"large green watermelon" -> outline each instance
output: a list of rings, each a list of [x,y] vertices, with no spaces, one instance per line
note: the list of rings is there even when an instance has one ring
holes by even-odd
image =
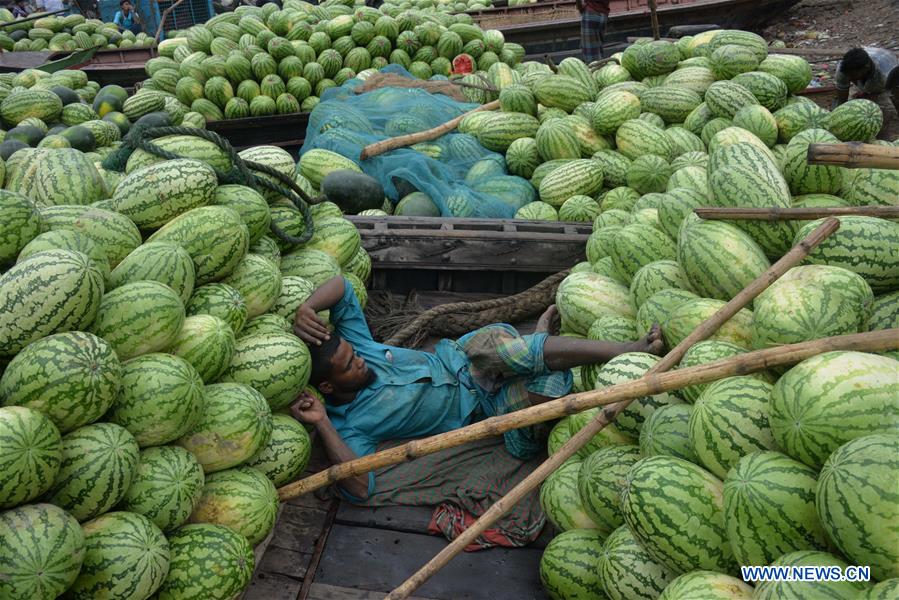
[[[558,531],[565,531],[575,529],[597,529],[597,525],[591,518],[584,508],[578,492],[578,475],[581,465],[581,461],[576,459],[570,459],[547,478],[540,490],[540,502],[547,519],[555,526]]]
[[[611,600],[655,600],[670,581],[674,579],[675,574],[656,560],[641,546],[627,526],[623,525],[613,531],[605,541],[597,566],[602,587]]]
[[[753,588],[741,580],[732,576],[718,572],[706,570],[697,570],[679,576],[669,583],[658,599],[663,600],[686,600],[702,598],[704,600],[753,600]]]
[[[292,402],[309,381],[311,362],[309,350],[301,340],[292,334],[264,334],[238,339],[230,365],[222,376],[221,381],[241,383],[254,388],[265,397],[272,409],[282,408]]]
[[[49,489],[58,473],[61,460],[60,433],[50,420],[39,412],[25,407],[12,406],[0,408],[0,509],[10,508],[35,499]]]
[[[583,460],[578,475],[578,489],[581,503],[599,530],[608,533],[624,523],[619,506],[619,496],[627,473],[631,466],[641,458],[639,448],[630,444],[612,445],[598,449]]]
[[[303,425],[290,416],[282,414],[276,414],[272,416],[273,427],[272,434],[267,444],[255,455],[248,460],[246,465],[255,468],[267,476],[277,488],[295,480],[307,468],[311,453],[312,443],[308,433]]]
[[[602,552],[603,534],[594,529],[573,529],[561,533],[548,544],[541,558],[540,567],[540,578],[544,588],[552,600],[605,600],[597,567],[597,560]]]
[[[825,598],[833,600],[854,600],[871,585],[866,582],[842,581],[813,581],[784,580],[759,582],[753,595],[754,600],[807,600],[811,598]],[[838,567],[843,570],[850,565],[843,559],[824,551],[801,550],[785,554],[773,562],[772,566],[799,567]]]
[[[206,479],[202,493],[189,519],[193,523],[213,523],[226,526],[247,538],[251,545],[255,546],[266,537],[274,525],[278,507],[278,496],[274,486],[261,471],[248,467],[238,467],[210,474]]]

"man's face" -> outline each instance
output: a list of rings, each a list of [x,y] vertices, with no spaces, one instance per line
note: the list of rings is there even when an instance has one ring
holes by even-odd
[[[336,351],[331,360],[331,372],[326,381],[321,384],[320,389],[327,394],[343,392],[356,392],[371,384],[375,378],[375,374],[368,366],[363,359],[356,354],[352,346],[347,341],[342,339]]]
[[[860,81],[865,79],[868,75],[869,67],[867,66],[863,66],[852,70],[847,71],[846,74],[851,81]]]
[[[123,11],[128,12],[132,11],[132,6],[130,2],[123,2],[122,7]]]

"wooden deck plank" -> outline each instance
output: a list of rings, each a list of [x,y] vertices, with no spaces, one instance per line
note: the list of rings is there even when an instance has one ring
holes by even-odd
[[[268,547],[284,548],[295,552],[311,554],[316,542],[322,533],[327,520],[327,512],[325,511],[285,504],[281,518],[276,525],[274,535]]]
[[[335,522],[344,525],[385,529],[404,532],[426,534],[434,507],[398,506],[375,507],[365,507],[355,506],[346,502],[341,502],[337,512]]]
[[[297,600],[302,583],[289,577],[265,573],[259,573],[253,580],[243,596],[244,600]]]
[[[258,573],[284,576],[301,581],[306,577],[312,556],[312,552],[299,552],[270,545],[257,567]]]
[[[315,577],[315,582],[387,593],[400,584],[447,544],[442,537],[387,531],[379,529],[334,525]],[[418,591],[423,596],[440,600],[481,600],[486,597],[496,600],[545,600],[547,597],[539,581],[539,563],[542,550],[529,548],[505,549],[497,548],[473,553],[466,553],[456,557]]]
[[[313,583],[306,600],[383,600],[384,595],[383,592],[374,592],[350,588],[334,586],[326,584]],[[435,600],[416,596],[410,596],[408,600]]]

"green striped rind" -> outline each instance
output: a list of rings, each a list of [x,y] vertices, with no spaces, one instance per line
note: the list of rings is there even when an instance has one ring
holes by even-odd
[[[854,600],[892,600],[899,596],[899,578],[894,578],[883,581],[854,597]]]
[[[581,464],[578,475],[577,484],[581,504],[598,529],[606,535],[624,523],[619,504],[620,491],[623,487],[628,470],[641,458],[639,448],[631,444],[605,446],[595,451],[585,458]]]
[[[178,244],[184,248],[193,259],[196,271],[197,283],[201,285],[223,278],[230,274],[247,252],[249,241],[249,233],[236,210],[222,206],[207,206],[191,210],[170,221],[150,237],[147,241],[166,241]]]
[[[250,467],[239,467],[213,473],[207,477],[201,496],[189,519],[190,523],[211,523],[225,526],[247,538],[251,545],[255,546],[266,537],[274,525],[278,507],[278,497],[275,487],[262,472]]]
[[[323,251],[311,248],[301,248],[282,257],[280,268],[283,276],[294,276],[301,277],[310,281],[317,287],[333,277],[340,274],[340,266],[334,258]]]
[[[724,222],[704,220],[690,216],[683,223],[677,240],[677,258],[694,290],[702,296],[726,301],[731,299],[771,266],[762,249],[746,233],[734,226]]]
[[[42,232],[42,228],[39,211],[31,199],[24,195],[5,190],[0,190],[0,234],[0,263],[13,261],[24,246]]]
[[[284,333],[288,333],[292,331],[292,321],[285,318],[277,314],[267,313],[248,321],[242,329],[238,337],[243,338],[261,334]]]
[[[851,177],[847,176],[842,195],[847,200],[854,205],[862,206],[867,205],[875,205],[894,206],[899,205],[899,171],[886,169],[856,169]]]
[[[90,237],[101,246],[110,262],[110,266],[114,268],[130,253],[141,244],[141,234],[132,221],[124,215],[104,209],[86,206],[61,205],[40,209],[41,219],[46,230],[68,229],[82,232]]]
[[[571,197],[565,201],[558,211],[559,220],[570,222],[592,222],[595,217],[599,215],[600,211],[599,205],[589,196],[577,195]]]
[[[797,195],[815,193],[838,194],[842,188],[844,169],[838,166],[816,165],[809,165],[807,160],[808,148],[811,143],[838,143],[837,137],[822,129],[809,129],[794,136],[788,144],[784,155],[782,168],[792,194]]]
[[[310,281],[302,277],[292,276],[284,276],[282,279],[282,285],[281,292],[279,297],[271,308],[272,312],[291,322],[293,321],[297,308],[310,297],[315,290],[315,285]]]
[[[703,100],[699,93],[689,88],[675,85],[666,85],[649,89],[640,94],[640,104],[643,111],[656,114],[662,117],[666,124],[683,123],[686,118]]]
[[[868,142],[880,132],[883,122],[883,114],[881,108],[873,101],[859,98],[851,100],[842,104],[829,113],[827,120],[827,129],[842,141],[857,141]]]
[[[226,600],[238,596],[249,585],[255,564],[252,548],[244,537],[223,526],[207,524],[191,524],[182,527],[169,537],[171,558],[169,572],[156,597],[160,600],[183,600],[189,598],[206,598],[217,600]]]
[[[274,239],[266,235],[260,238],[253,244],[249,248],[249,253],[260,255],[270,260],[280,267],[281,253],[278,244]]]
[[[749,72],[757,68],[761,59],[751,49],[741,46],[726,44],[728,45],[717,45],[709,57],[710,67],[716,78],[720,80],[728,80],[741,73]]]
[[[136,94],[127,98],[123,105],[122,111],[128,119],[132,122],[149,113],[161,111],[164,107],[164,96],[160,93],[149,91],[151,92]]]
[[[632,160],[644,154],[654,154],[668,160],[672,160],[675,150],[672,140],[665,135],[663,129],[654,124],[642,119],[632,119],[623,123],[616,132],[616,142],[618,151],[626,157]]]
[[[838,217],[841,225],[839,229],[824,240],[809,253],[807,262],[846,268],[862,276],[876,293],[888,292],[899,288],[899,254],[896,250],[899,246],[899,223],[883,219],[863,216]],[[824,221],[818,220],[806,224],[795,234],[797,243]]]
[[[548,520],[553,524],[557,531],[566,531],[574,529],[597,529],[597,525],[585,510],[578,491],[578,475],[581,465],[581,460],[571,459],[550,475],[541,486],[539,496],[541,507]]]
[[[736,463],[724,482],[725,523],[730,544],[740,565],[767,565],[783,554],[794,551],[826,549],[827,541],[815,510],[815,492],[818,474],[815,470],[777,451],[761,451],[746,455]]]
[[[234,353],[235,335],[230,325],[218,317],[205,314],[200,314],[186,317],[180,330],[167,351],[186,360],[196,371],[204,383],[211,383],[217,380],[227,368]]]
[[[17,125],[25,119],[36,117],[47,123],[57,120],[62,111],[63,107],[60,97],[48,90],[38,89],[24,89],[8,94],[0,104],[0,114],[5,122],[13,126]]]
[[[220,383],[206,386],[206,400],[203,416],[194,428],[176,443],[193,454],[203,467],[206,474],[240,465],[254,455],[267,443],[272,431],[271,410],[261,393],[248,386],[232,383]]]
[[[37,163],[29,167],[28,175],[7,182],[7,187],[12,191],[28,195],[40,207],[46,207],[65,204],[86,205],[105,198],[108,194],[102,178],[93,163],[80,151],[68,148],[61,149],[41,149],[32,159]]]
[[[784,81],[787,86],[789,93],[795,94],[806,88],[812,77],[811,67],[805,59],[799,56],[785,55],[779,55],[775,54],[769,56],[762,61],[759,66],[759,71],[765,72],[773,75]]]
[[[867,330],[870,331],[899,327],[899,291],[877,296],[872,304],[871,315],[867,324]]]
[[[672,142],[674,149],[673,156],[678,157],[688,153],[699,152],[705,152],[706,148],[704,143],[700,137],[680,125],[669,126],[665,131],[666,136]]]
[[[582,335],[586,334],[593,322],[601,316],[608,315],[634,318],[636,312],[630,301],[629,292],[626,287],[610,278],[593,273],[575,273],[565,278],[559,286],[556,295],[556,302],[564,325],[567,324],[571,330]]]
[[[719,380],[709,385],[696,402],[689,423],[690,440],[701,464],[718,477],[723,479],[731,468],[741,457],[754,451],[775,449],[775,444],[768,422],[768,403],[772,388],[771,384],[753,377],[739,376]]]
[[[148,598],[162,585],[169,568],[170,555],[168,542],[159,528],[144,516],[130,512],[111,512],[84,524],[85,546],[84,560],[79,576],[65,596],[74,600],[92,600],[98,598]]]
[[[367,305],[368,299],[368,293],[365,285],[359,278],[352,274],[344,274],[346,281],[350,283],[353,292],[361,308],[364,310]]]
[[[660,407],[651,414],[640,429],[639,443],[640,451],[643,457],[663,455],[670,456],[696,463],[699,461],[689,437],[689,420],[693,407],[687,404],[673,404]]]
[[[620,342],[629,342],[637,340],[639,337],[636,332],[636,323],[632,318],[628,318],[616,316],[606,315],[598,318],[590,327],[587,333],[587,339],[596,340],[602,340]]]
[[[120,359],[125,360],[144,354],[161,350],[169,346],[181,329],[185,316],[184,308],[178,295],[166,285],[153,281],[137,281],[115,289],[104,296],[96,317],[91,327],[92,332],[108,341],[115,350]]]
[[[684,128],[695,135],[699,136],[706,124],[712,120],[714,116],[707,104],[703,102],[692,111],[687,117],[684,122]]]
[[[857,352],[829,352],[806,360],[794,367],[779,379],[772,392],[769,409],[769,422],[776,441],[791,457],[811,466],[819,467],[838,446],[858,437],[878,433],[890,433],[896,430],[896,399],[899,395],[899,383],[895,377],[899,362],[887,357]]]
[[[194,290],[195,280],[195,268],[190,255],[177,244],[169,242],[147,242],[126,256],[110,274],[109,285],[110,290],[135,281],[146,280],[156,281],[172,288],[179,296],[182,302],[186,304]]]
[[[698,166],[687,166],[673,172],[666,185],[666,191],[669,192],[676,189],[685,189],[692,190],[705,197],[708,193],[708,187],[707,183],[708,173],[706,169]]]
[[[313,186],[317,189],[324,178],[329,172],[340,170],[349,170],[357,172],[361,172],[361,170],[355,162],[336,153],[328,150],[315,148],[307,151],[300,158],[298,165],[299,173],[308,179]]]
[[[754,600],[807,600],[813,598],[817,600],[856,600],[861,592],[865,591],[870,586],[868,582],[835,581],[770,581],[768,582],[759,582],[753,595]],[[774,561],[773,565],[798,567],[833,566],[843,569],[849,566],[843,559],[824,551],[802,550],[785,554]]]
[[[658,599],[663,600],[689,600],[699,598],[706,600],[753,600],[753,588],[739,579],[722,573],[708,570],[697,570],[679,576],[668,584]]]
[[[331,256],[341,265],[348,263],[356,254],[361,246],[361,238],[358,230],[353,223],[342,217],[316,219],[314,223],[315,228],[313,237],[304,247],[323,251]]]
[[[725,302],[713,299],[701,298],[694,301],[683,304],[672,310],[662,325],[663,332],[667,343],[672,347],[681,341],[701,323],[707,319],[723,306]],[[741,309],[736,315],[729,320],[709,339],[729,342],[746,349],[751,348],[753,317],[753,313],[746,309]]]
[[[623,280],[630,282],[638,270],[650,263],[662,260],[673,260],[676,256],[676,243],[663,232],[655,227],[638,223],[627,225],[617,232],[609,250],[613,265]]]
[[[271,219],[267,202],[263,196],[254,189],[242,185],[233,184],[218,186],[210,203],[215,205],[228,207],[237,211],[240,215],[249,232],[249,241],[250,245],[254,244],[268,232]]]
[[[69,332],[46,337],[26,347],[8,364],[0,381],[0,398],[4,404],[25,406],[46,415],[63,434],[99,419],[111,407],[119,392],[121,368],[118,358],[110,345],[104,340],[92,334],[81,332]]]
[[[879,580],[897,577],[899,573],[899,492],[896,485],[896,475],[899,470],[899,437],[894,426],[888,435],[870,435],[853,440],[839,447],[826,461],[819,476],[816,494],[817,512],[827,534],[852,564],[870,565],[872,577]]]
[[[88,520],[108,511],[120,501],[128,489],[139,461],[139,449],[137,443],[128,431],[114,423],[96,423],[78,429],[64,436],[61,445],[62,460],[58,476],[49,495],[49,501],[65,509],[74,517],[80,521]]]
[[[614,423],[607,426],[594,436],[582,447],[577,456],[582,460],[588,457],[597,450],[612,445],[635,444],[636,440],[632,437],[620,431]],[[595,417],[600,409],[592,409],[572,415],[568,420],[570,433],[573,434],[585,427],[590,420]]]
[[[800,101],[792,104],[788,104],[783,108],[775,112],[774,116],[779,130],[778,140],[786,144],[802,131],[817,128],[826,129],[828,117],[828,113],[816,104],[809,101]]]
[[[665,587],[676,576],[669,569],[652,558],[639,544],[627,526],[622,525],[610,534],[605,542],[597,564],[601,585],[607,596],[612,600],[655,600]]]
[[[31,342],[54,333],[84,328],[94,320],[100,307],[103,290],[103,276],[86,254],[63,250],[47,250],[36,254],[9,269],[0,278],[0,356],[12,356]]]
[[[700,95],[703,95],[709,86],[716,80],[715,76],[707,66],[696,66],[679,66],[678,69],[666,76],[662,87],[666,89],[675,86],[691,90]]]
[[[596,568],[596,563],[603,550],[603,535],[596,530],[576,529],[563,532],[551,540],[544,551],[540,563],[540,580],[551,600],[569,600],[576,599],[605,600],[600,578]]]
[[[0,560],[0,595],[5,598],[12,598],[50,600],[59,596],[75,581],[84,558],[85,550],[84,535],[78,523],[73,517],[57,506],[42,503],[22,506],[0,513]]]
[[[293,236],[298,236],[302,234],[305,228],[305,222],[299,210],[285,203],[280,203],[270,207],[269,213],[271,218],[271,228]],[[277,238],[275,242],[280,251],[287,252],[291,250],[294,246],[287,241]]]
[[[707,193],[685,188],[675,188],[667,191],[666,201],[661,204],[658,209],[659,226],[672,239],[676,240],[682,222],[695,208],[709,205]]]
[[[672,313],[679,307],[685,303],[700,299],[697,295],[689,291],[672,288],[668,288],[655,293],[644,302],[639,309],[636,316],[637,332],[640,336],[645,335],[654,323],[665,324]]]
[[[751,92],[738,84],[727,81],[718,81],[709,86],[704,97],[705,102],[715,117],[732,119],[735,114],[743,107],[760,103]]]
[[[752,71],[739,74],[731,81],[749,90],[754,95],[761,105],[770,111],[776,111],[785,105],[789,93],[785,82],[774,75],[761,71]]]
[[[590,113],[592,124],[597,133],[608,135],[614,134],[621,125],[628,120],[637,118],[641,111],[640,99],[630,92],[614,90],[607,93],[598,98]]]
[[[489,150],[496,152],[505,152],[516,139],[527,137],[532,139],[536,136],[540,123],[533,115],[515,112],[496,112],[490,118],[485,120],[477,136],[481,144]]]
[[[752,325],[752,344],[757,349],[783,344],[796,343],[836,335],[855,333],[863,329],[869,315],[873,294],[870,287],[862,277],[846,269],[823,265],[807,265],[793,268],[758,296],[755,301]]]
[[[143,515],[149,519],[164,532],[170,532],[176,529],[186,521],[198,501],[204,485],[204,477],[202,467],[188,450],[175,446],[163,446],[143,449],[140,454],[140,462],[130,485],[118,508]]]
[[[283,407],[291,403],[308,383],[311,369],[311,361],[308,349],[300,339],[291,334],[266,334],[237,339],[235,351],[229,366],[220,380],[239,383],[251,386],[263,395],[273,410]]]
[[[168,354],[152,353],[129,360],[122,365],[122,386],[120,394],[106,419],[124,427],[130,432],[141,447],[162,445],[180,438],[196,424],[202,414],[205,397],[202,380],[191,364],[182,358]]]
[[[557,118],[553,117],[542,122],[534,137],[540,157],[545,161],[568,159],[577,159],[582,155],[579,141],[573,125],[564,118]],[[489,125],[489,121],[485,123],[485,127]]]
[[[599,369],[596,376],[595,387],[599,389],[638,379],[657,363],[659,358],[650,354],[639,352],[628,352],[619,355],[609,361]],[[674,392],[664,392],[659,394],[637,398],[622,412],[617,417],[615,423],[621,431],[635,438],[639,437],[640,428],[645,420],[659,407],[683,402]]]
[[[558,208],[569,198],[575,195],[583,195],[592,196],[601,188],[603,180],[601,165],[590,159],[575,160],[559,166],[543,178],[539,186],[540,200]]]
[[[625,521],[642,547],[655,559],[677,573],[700,569],[711,569],[723,572],[734,572],[737,566],[725,531],[722,492],[722,482],[700,467],[680,459],[664,456],[657,456],[641,459],[629,471],[626,484],[621,495],[621,507]]]
[[[193,135],[172,135],[154,139],[153,144],[182,158],[194,159],[206,163],[218,171],[223,172],[229,172],[233,166],[230,156],[215,143]],[[168,160],[140,149],[136,149],[129,158],[126,167],[126,173],[130,173],[143,167]]]
[[[246,304],[240,293],[233,287],[224,283],[210,283],[196,289],[186,307],[186,315],[191,316],[203,314],[214,316],[226,321],[236,335],[240,331],[246,321],[248,312]]]
[[[79,252],[88,256],[103,276],[104,281],[108,281],[110,271],[109,262],[104,250],[92,239],[86,235],[76,231],[66,230],[56,230],[42,233],[30,241],[19,253],[18,262],[22,261],[39,252],[57,249]]]
[[[560,108],[569,114],[582,103],[592,101],[593,97],[590,90],[576,78],[564,75],[552,75],[541,79],[533,86],[532,90],[539,103],[546,107]]]
[[[691,291],[694,290],[679,262],[672,260],[661,260],[649,263],[640,268],[634,275],[630,284],[630,296],[635,306],[639,308],[651,295],[663,289],[673,288]]]
[[[717,340],[706,340],[693,345],[687,351],[679,364],[679,368],[693,367],[732,357],[745,352],[744,348],[728,342]],[[689,402],[696,402],[708,384],[692,384],[683,388],[680,393]]]
[[[267,444],[255,455],[246,462],[246,466],[252,467],[265,475],[277,488],[295,480],[307,467],[311,452],[311,440],[304,426],[290,416],[276,413],[272,418],[273,422],[272,434]]]
[[[656,155],[649,154],[638,157],[629,165],[626,176],[628,186],[643,194],[654,192],[662,192],[666,189],[668,180],[671,174],[670,166],[666,160]]]
[[[149,229],[161,227],[174,218],[190,210],[212,202],[218,182],[215,171],[205,163],[195,160],[179,159],[156,164],[133,171],[120,181],[111,197],[116,211],[127,216],[140,228]]]
[[[627,170],[631,162],[627,157],[614,150],[601,150],[593,154],[592,159],[600,164],[603,171],[604,179],[604,185],[615,189],[626,188],[627,183],[626,179],[627,175]],[[609,205],[608,207],[603,206],[604,210],[624,207]],[[624,192],[618,192],[619,195]],[[608,197],[608,193],[604,197]]]
[[[778,131],[776,119],[765,107],[758,105],[751,105],[741,108],[734,116],[733,121],[733,125],[751,132],[756,136],[770,148],[776,144],[778,136]]]
[[[275,146],[255,146],[244,150],[239,153],[241,159],[269,167],[289,178],[294,178],[296,167],[294,159],[286,150]],[[279,193],[260,187],[260,192],[270,202],[283,198]],[[274,183],[280,187],[284,187],[283,183],[270,175],[254,170],[253,173],[259,178]]]
[[[58,430],[49,419],[35,410],[24,407],[13,406],[0,408],[0,509],[7,509],[35,499],[50,488],[58,472],[61,460],[60,435]]]

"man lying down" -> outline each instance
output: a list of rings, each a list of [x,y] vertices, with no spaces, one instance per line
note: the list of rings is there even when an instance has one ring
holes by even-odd
[[[488,325],[456,340],[441,339],[433,353],[384,345],[374,340],[349,282],[339,275],[322,284],[297,311],[293,331],[309,345],[312,361],[311,383],[325,396],[326,406],[309,394],[302,394],[290,408],[295,418],[314,426],[331,460],[336,464],[375,452],[383,443],[424,437],[456,429],[485,418],[511,412],[569,394],[572,384],[571,367],[605,362],[622,353],[639,351],[660,354],[664,345],[657,325],[641,341],[626,343],[586,340],[548,335],[558,313],[553,305],[540,317],[535,334],[521,335],[509,324]],[[488,474],[472,472],[492,468],[510,471],[497,475],[508,488],[526,475],[521,465],[539,455],[545,444],[533,426],[504,433],[500,450],[498,440],[457,451],[451,450],[438,457],[425,457],[377,475],[370,473],[341,481],[340,490],[351,502],[373,505],[467,503],[453,496],[460,488],[493,487]],[[489,506],[486,490],[475,490],[473,504]],[[333,333],[316,313],[329,309]],[[441,472],[444,464],[465,472],[454,474]],[[509,489],[494,489],[496,499]],[[468,512],[484,512],[477,506],[468,506]],[[465,528],[455,522],[451,527],[457,531]],[[447,520],[458,521],[458,514]]]

